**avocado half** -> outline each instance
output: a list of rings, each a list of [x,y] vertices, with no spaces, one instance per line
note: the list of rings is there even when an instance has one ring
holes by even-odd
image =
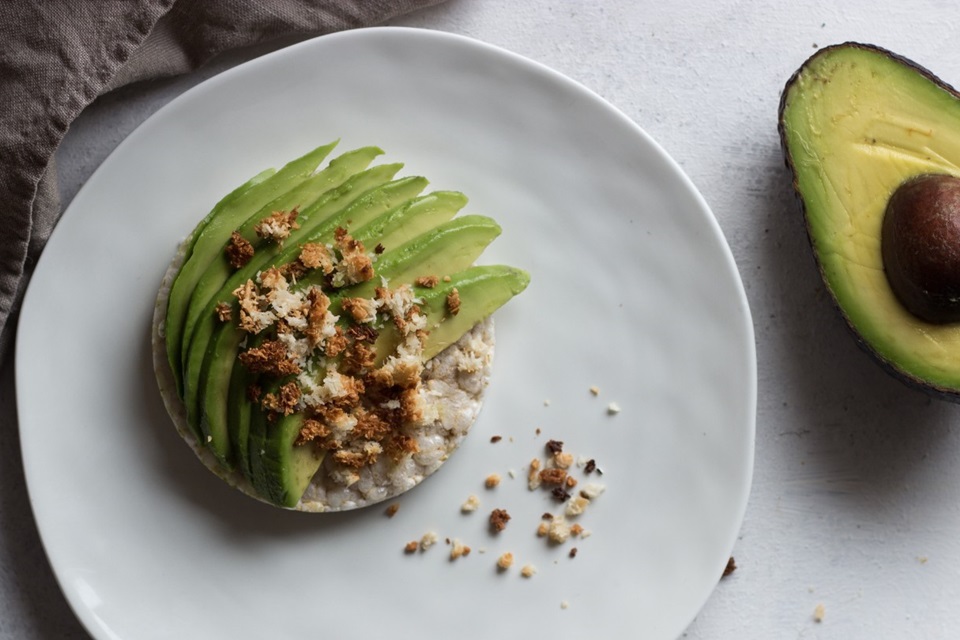
[[[960,323],[934,324],[920,319],[903,306],[889,285],[881,251],[882,224],[889,199],[902,183],[925,174],[960,176],[960,94],[920,65],[874,45],[846,43],[825,48],[810,57],[787,82],[779,106],[779,133],[787,165],[793,173],[794,188],[803,209],[810,242],[826,287],[860,344],[889,371],[907,383],[954,401],[960,401]]]

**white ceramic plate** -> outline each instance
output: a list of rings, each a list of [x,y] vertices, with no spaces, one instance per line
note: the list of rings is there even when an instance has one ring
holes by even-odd
[[[544,67],[488,45],[443,33],[401,29],[374,29],[327,36],[261,58],[212,79],[171,103],[143,124],[106,160],[65,213],[38,266],[21,314],[17,355],[17,385],[23,454],[30,495],[46,550],[67,598],[89,632],[102,639],[371,637],[476,639],[530,637],[671,638],[682,632],[713,590],[734,544],[749,491],[754,440],[755,356],[748,306],[731,255],[707,206],[677,165],[639,128],[593,93]],[[525,267],[533,275],[531,287],[498,314],[498,351],[486,406],[468,441],[435,476],[400,499],[400,513],[388,520],[381,507],[323,516],[278,511],[229,489],[205,469],[173,431],[157,392],[150,358],[150,321],[157,286],[178,242],[222,194],[256,173],[339,136],[342,150],[374,143],[440,188],[463,190],[472,200],[466,211],[493,215],[505,229],[483,259]],[[547,494],[525,489],[525,466],[549,438],[563,440],[569,452],[597,459],[607,490],[580,519],[592,537],[552,547],[534,534],[542,512],[557,508]],[[429,531],[438,532],[442,543],[423,554],[404,555],[403,545]],[[514,516],[499,537],[487,533],[486,515],[497,506]],[[450,563],[443,538],[460,538],[475,551]],[[518,564],[502,575],[493,566],[501,552],[512,551]],[[481,497],[481,511],[463,516],[458,508],[470,493]],[[493,471],[505,477],[498,489],[485,491],[482,480]],[[520,578],[518,568],[531,562],[539,571],[532,579]],[[606,414],[610,401],[623,408],[619,415]]]

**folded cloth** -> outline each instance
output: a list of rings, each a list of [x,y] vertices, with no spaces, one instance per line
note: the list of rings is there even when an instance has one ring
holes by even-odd
[[[9,351],[13,338],[16,312],[35,263],[60,214],[54,152],[75,117],[100,94],[134,81],[186,73],[223,51],[292,35],[315,35],[374,24],[443,0],[112,0],[23,0],[0,3],[0,159],[0,310],[0,365]]]

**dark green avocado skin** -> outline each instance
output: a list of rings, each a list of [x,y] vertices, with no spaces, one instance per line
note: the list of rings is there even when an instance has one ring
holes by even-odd
[[[804,218],[807,238],[812,248],[818,271],[830,295],[831,304],[839,315],[860,349],[869,355],[886,372],[909,387],[923,392],[933,397],[953,402],[960,402],[960,385],[945,384],[917,374],[893,358],[880,352],[875,343],[865,338],[832,287],[820,256],[817,251],[819,240],[811,220],[811,208],[804,196],[799,168],[790,141],[791,133],[786,116],[800,80],[809,69],[825,58],[842,51],[860,52],[869,55],[881,56],[911,73],[915,74],[954,98],[960,103],[960,92],[927,69],[908,58],[876,45],[854,42],[845,42],[820,49],[806,60],[788,79],[781,94],[778,109],[778,133],[785,164],[791,175],[791,186],[800,211]],[[955,158],[954,162],[960,162],[960,158]],[[956,356],[960,362],[960,351]]]

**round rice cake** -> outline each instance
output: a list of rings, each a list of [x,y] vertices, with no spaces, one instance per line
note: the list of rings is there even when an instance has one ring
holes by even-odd
[[[375,463],[356,470],[342,467],[328,455],[294,509],[311,512],[343,511],[371,505],[393,498],[413,488],[439,468],[457,448],[478,417],[489,380],[495,344],[493,318],[489,317],[476,325],[460,339],[425,364],[421,388],[425,405],[424,418],[415,435],[419,450],[396,463],[382,455]],[[205,466],[226,482],[248,495],[264,502],[241,472],[225,470],[210,450],[200,444],[188,425],[186,407],[177,393],[175,381],[167,358],[164,325],[170,289],[184,259],[186,248],[183,244],[163,277],[155,305],[152,333],[153,362],[159,388],[166,408],[178,432]]]

